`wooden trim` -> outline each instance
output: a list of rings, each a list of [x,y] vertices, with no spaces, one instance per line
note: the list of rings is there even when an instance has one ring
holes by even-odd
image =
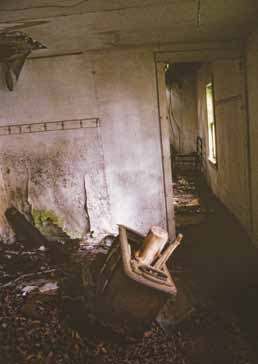
[[[166,50],[156,51],[156,61],[164,63],[187,62],[212,62],[217,60],[230,59],[239,59],[243,54],[243,47],[234,45],[230,46],[222,45],[216,48],[199,45],[199,47],[189,47],[189,49],[179,47],[175,45],[173,49],[169,50],[169,49]]]
[[[157,81],[158,101],[159,116],[160,128],[161,150],[162,158],[163,178],[164,186],[165,204],[166,208],[167,227],[170,239],[174,240],[176,236],[175,221],[174,213],[173,196],[172,176],[171,159],[170,151],[169,130],[169,125],[167,111],[166,93],[165,76],[165,63],[156,63],[156,77]]]

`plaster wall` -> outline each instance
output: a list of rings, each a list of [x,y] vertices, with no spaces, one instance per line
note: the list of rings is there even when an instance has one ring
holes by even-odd
[[[174,83],[171,88],[167,92],[167,98],[170,121],[170,136],[171,142],[178,152],[185,154],[194,152],[196,149],[197,125],[196,91],[196,76],[194,72],[181,80],[181,87]]]
[[[166,227],[165,208],[156,88],[155,69],[152,52],[143,50],[116,50],[114,51],[101,51],[80,55],[34,59],[28,60],[13,93],[8,92],[2,83],[0,88],[1,100],[0,126],[16,124],[67,120],[86,118],[99,118],[99,125],[75,130],[48,131],[32,134],[0,136],[0,200],[0,233],[2,237],[9,237],[9,229],[4,217],[4,210],[12,204],[25,213],[50,210],[57,216],[59,224],[72,235],[81,237],[90,230],[97,232],[111,232],[116,230],[116,224],[125,224],[145,234],[152,223]]]
[[[239,60],[223,60],[204,65],[199,69],[198,74],[197,90],[198,96],[198,111],[199,133],[203,139],[205,147],[204,168],[206,176],[212,190],[225,205],[236,217],[250,234],[250,219],[248,167],[247,128],[243,72],[242,71],[242,65]],[[209,154],[208,147],[208,131],[206,101],[205,87],[207,83],[213,75],[214,87],[217,151],[217,165],[212,164],[208,158]]]
[[[247,79],[249,107],[249,120],[250,134],[249,132],[250,141],[251,185],[252,215],[253,228],[252,231],[253,239],[256,245],[258,245],[258,177],[258,106],[257,102],[258,98],[258,28],[249,38],[247,44]]]

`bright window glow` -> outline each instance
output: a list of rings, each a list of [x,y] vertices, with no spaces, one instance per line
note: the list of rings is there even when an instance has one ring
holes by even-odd
[[[206,98],[207,110],[208,128],[208,132],[209,152],[209,158],[211,162],[216,163],[216,138],[215,127],[214,106],[213,85],[211,82],[207,84],[206,85]]]

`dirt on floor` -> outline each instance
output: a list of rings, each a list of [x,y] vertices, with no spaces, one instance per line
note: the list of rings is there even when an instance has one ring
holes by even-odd
[[[169,261],[169,267],[178,287],[186,296],[194,310],[180,323],[171,326],[164,331],[156,322],[140,337],[125,337],[111,333],[94,320],[90,321],[81,328],[71,315],[64,312],[62,299],[56,286],[57,281],[62,274],[62,267],[53,263],[43,250],[24,251],[19,243],[12,246],[1,245],[0,268],[0,363],[7,364],[85,364],[126,363],[138,364],[142,363],[207,364],[258,364],[258,352],[256,346],[258,323],[256,312],[258,305],[258,256],[239,224],[210,193],[196,187],[193,182],[182,176],[175,187],[177,229],[184,234],[183,243]],[[195,215],[201,215],[202,219],[197,219]],[[91,250],[91,258],[96,254]]]

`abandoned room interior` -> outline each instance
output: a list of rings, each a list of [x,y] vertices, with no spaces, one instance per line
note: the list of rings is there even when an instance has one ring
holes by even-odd
[[[115,363],[234,364],[258,364],[258,302],[258,2],[253,0],[51,0],[3,0],[0,4],[0,347],[0,364],[100,364]]]

